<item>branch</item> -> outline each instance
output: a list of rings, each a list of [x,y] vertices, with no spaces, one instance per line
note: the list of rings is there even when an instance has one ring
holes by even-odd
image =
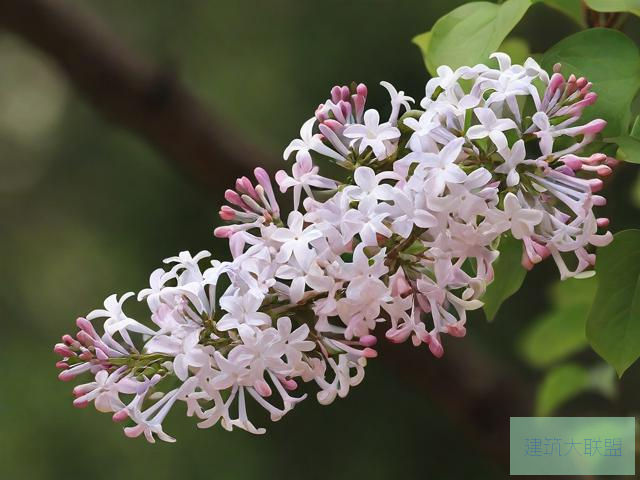
[[[379,334],[378,349],[386,367],[390,368],[404,382],[423,394],[432,404],[425,403],[425,412],[433,407],[450,419],[458,430],[495,466],[500,474],[504,474],[509,464],[510,416],[529,416],[532,410],[533,386],[519,376],[514,365],[509,365],[499,361],[488,352],[474,345],[471,339],[447,339],[444,358],[436,359],[424,345],[414,348],[409,341],[399,345],[390,344]]]
[[[96,108],[115,123],[131,129],[173,160],[202,184],[216,190],[250,170],[253,166],[273,164],[273,159],[250,149],[217,118],[205,110],[174,76],[136,56],[94,16],[77,10],[62,0],[0,0],[0,27],[22,37],[54,59],[70,80]],[[522,397],[529,392],[530,386],[515,380],[517,376],[496,364],[495,360],[479,351],[450,345],[446,359],[435,361],[424,348],[415,350],[406,344],[396,348],[381,341],[382,355],[405,380],[417,386],[437,403],[503,468],[508,464],[508,414],[526,414],[527,400]]]
[[[218,189],[229,184],[231,180],[249,172],[252,166],[274,164],[273,159],[250,149],[218,118],[205,110],[174,75],[144,60],[132,52],[93,15],[79,10],[61,0],[0,0],[0,27],[21,37],[51,57],[96,109],[117,124],[129,128],[176,162],[179,166],[205,187]]]

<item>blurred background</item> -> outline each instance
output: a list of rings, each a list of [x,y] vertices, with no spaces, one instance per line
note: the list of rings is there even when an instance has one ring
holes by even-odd
[[[102,115],[46,50],[32,45],[12,28],[2,29],[2,10],[10,1],[0,0],[0,271],[4,280],[0,292],[0,379],[0,479],[125,478],[361,478],[500,478],[508,474],[508,421],[510,414],[633,415],[638,405],[640,372],[636,364],[619,383],[587,347],[580,326],[593,291],[589,282],[558,285],[554,264],[539,265],[489,325],[480,311],[470,319],[466,339],[447,339],[444,359],[437,360],[425,349],[415,350],[409,345],[385,347],[380,359],[370,362],[364,383],[327,408],[309,398],[260,438],[242,431],[202,430],[176,410],[164,429],[179,439],[176,444],[152,444],[126,438],[106,414],[72,408],[71,385],[57,381],[52,347],[62,334],[73,330],[75,318],[99,307],[108,294],[142,289],[161,260],[182,250],[208,249],[218,258],[227,258],[226,243],[212,238],[225,185],[232,185],[235,173],[270,158],[267,171],[284,168],[281,152],[335,83],[367,82],[372,105],[386,110],[386,92],[376,84],[384,79],[420,99],[428,76],[412,37],[430,29],[437,18],[464,2],[447,0],[363,0],[183,1],[72,0],[52,2],[94,17],[137,56],[176,77],[213,114],[224,131],[233,131],[239,150],[252,149],[261,154],[238,165],[212,155],[198,175],[178,165],[179,159],[149,144],[138,132]],[[521,53],[540,52],[580,28],[571,19],[543,5],[535,5],[512,35],[511,46]],[[608,212],[614,231],[639,226],[640,188],[637,166],[625,165],[607,182]],[[561,393],[540,393],[545,380],[560,368]],[[34,14],[29,28],[40,32],[42,18]],[[640,31],[636,17],[624,28],[629,34]],[[566,324],[579,327],[564,333]]]

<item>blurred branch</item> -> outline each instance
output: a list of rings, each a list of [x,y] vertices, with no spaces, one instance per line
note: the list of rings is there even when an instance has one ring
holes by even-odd
[[[488,352],[476,347],[471,339],[462,342],[458,339],[450,338],[445,347],[445,356],[441,359],[434,358],[425,346],[413,348],[409,341],[397,346],[383,340],[384,335],[379,335],[378,346],[380,357],[406,383],[414,386],[430,399],[433,405],[425,404],[425,410],[433,406],[453,421],[458,430],[465,436],[465,441],[469,441],[478,446],[478,450],[496,466],[502,475],[508,470],[509,456],[510,416],[531,416],[534,393],[531,384],[519,376],[515,366],[500,362]]]
[[[229,131],[225,123],[206,110],[183,86],[175,76],[138,56],[128,48],[93,15],[78,9],[64,0],[0,0],[0,27],[21,37],[50,56],[66,74],[70,80],[99,111],[116,123],[132,130],[169,157],[206,187],[219,188],[250,170],[252,166],[273,163],[273,159],[266,158],[264,154],[249,149],[236,133]]]
[[[185,169],[200,183],[217,189],[256,166],[273,163],[262,154],[247,150],[234,132],[229,132],[221,121],[205,110],[193,96],[189,94],[176,78],[134,54],[94,16],[76,9],[62,0],[0,0],[0,27],[19,35],[53,58],[76,86],[95,107],[115,122],[132,130],[142,136]],[[453,341],[444,360],[437,361],[430,356],[427,349],[400,348],[381,342],[382,356],[406,381],[415,384],[437,403],[440,408],[455,420],[461,430],[468,432],[501,467],[508,465],[509,414],[526,415],[529,411],[524,397],[529,391],[527,387],[514,380],[518,377],[497,364],[495,360],[467,345],[458,348]]]

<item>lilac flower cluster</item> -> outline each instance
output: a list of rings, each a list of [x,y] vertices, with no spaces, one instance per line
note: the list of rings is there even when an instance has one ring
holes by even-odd
[[[162,429],[162,421],[177,401],[186,402],[187,415],[197,417],[201,428],[220,423],[226,430],[238,427],[253,433],[264,433],[248,419],[247,400],[264,408],[275,422],[307,396],[295,392],[300,382],[315,382],[318,402],[328,404],[362,381],[367,360],[376,356],[374,329],[396,344],[410,339],[416,347],[424,343],[437,358],[443,355],[442,335],[465,336],[467,312],[482,307],[481,297],[492,280],[501,236],[509,234],[523,243],[522,265],[529,268],[549,255],[557,264],[562,278],[587,275],[596,260],[590,246],[606,245],[612,234],[597,232],[609,222],[594,215],[593,207],[605,204],[604,198],[596,194],[616,160],[590,150],[590,143],[606,124],[602,120],[580,123],[581,113],[597,99],[586,79],[562,76],[557,67],[551,76],[530,58],[522,65],[512,65],[508,55],[495,53],[498,69],[480,65],[453,70],[443,65],[428,83],[419,109],[410,109],[414,100],[384,81],[391,98],[391,113],[385,122],[376,110],[366,108],[367,89],[364,85],[335,87],[284,152],[285,160],[294,157],[291,174],[279,170],[274,178],[282,193],[292,189],[294,210],[283,218],[269,175],[261,168],[255,169],[255,182],[243,177],[224,195],[228,203],[219,213],[228,224],[216,229],[215,236],[228,238],[233,261],[210,261],[208,251],[192,256],[187,252],[165,260],[166,267],[152,272],[150,286],[136,296],[151,309],[151,323],[145,324],[126,315],[122,305],[133,293],[107,298],[103,308],[78,319],[76,336],[65,335],[54,350],[64,358],[58,364],[62,381],[89,372],[95,379],[74,389],[75,405],[82,408],[92,401],[98,410],[112,413],[115,421],[128,421],[126,435],[173,441]],[[341,180],[320,175],[317,160],[332,162],[344,170]],[[91,322],[103,318],[102,334]]]

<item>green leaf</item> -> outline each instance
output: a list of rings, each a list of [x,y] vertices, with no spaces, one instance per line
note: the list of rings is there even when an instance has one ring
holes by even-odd
[[[550,311],[534,320],[532,325],[524,334],[519,343],[522,356],[531,365],[538,368],[546,367],[563,359],[581,350],[588,345],[585,333],[585,325],[597,286],[596,277],[581,279],[571,279],[560,281],[553,285],[551,293],[552,305]]]
[[[505,40],[501,45],[498,50],[507,54],[511,57],[512,62],[515,64],[523,64],[530,55],[529,46],[525,40],[521,38],[513,37]]]
[[[521,265],[522,247],[522,242],[509,235],[502,238],[500,242],[499,249],[500,255],[494,263],[494,281],[489,284],[482,300],[484,303],[484,310],[488,321],[493,321],[503,302],[518,291],[522,284],[527,272]]]
[[[638,116],[637,116],[634,122],[630,132],[630,136],[632,137],[640,140],[640,115]]]
[[[640,164],[640,139],[630,135],[628,136],[622,136],[606,139],[607,141],[618,144],[618,153],[616,154],[616,158],[627,162]]]
[[[547,416],[569,400],[587,389],[589,382],[589,374],[583,367],[573,364],[569,364],[557,367],[548,372],[538,389],[535,405],[535,414],[538,416]]]
[[[561,62],[563,73],[586,77],[593,85],[593,89],[599,96],[596,103],[586,109],[583,118],[585,122],[595,118],[603,118],[609,123],[603,132],[603,136],[616,136],[626,133],[629,122],[631,103],[640,84],[640,55],[636,46],[627,36],[615,30],[596,28],[579,32],[562,40],[545,53],[542,63],[543,67],[550,71],[555,63]]]
[[[432,36],[432,31],[428,31],[413,37],[412,41],[421,51],[423,55],[423,58],[427,67],[428,71],[433,74],[429,63],[427,59],[427,54]]]
[[[587,321],[586,330],[587,338],[595,351],[617,370],[619,377],[640,355],[640,230],[627,230],[616,234],[611,245],[598,251],[596,270],[598,275],[598,289]]]
[[[436,75],[436,68],[442,65],[447,65],[453,69],[466,65],[472,66],[489,60],[489,55],[498,49],[503,41],[524,15],[531,4],[533,0],[508,0],[499,5],[487,2],[474,2],[462,5],[439,19],[434,25],[431,31],[417,36],[413,40],[421,49],[427,69],[432,75]]]
[[[634,14],[640,16],[640,0],[585,0],[586,5],[591,9],[600,12],[629,12]]]
[[[543,3],[554,9],[563,13],[575,21],[575,22],[582,27],[586,27],[586,23],[584,17],[582,7],[582,0],[539,0]]]
[[[535,406],[536,416],[548,416],[564,404],[582,393],[591,391],[600,393],[610,398],[615,395],[615,375],[612,369],[606,365],[601,365],[588,369],[575,364],[566,364],[554,368],[548,372],[538,389]]]
[[[594,391],[598,392],[609,398],[613,398],[617,392],[616,388],[618,384],[616,380],[616,372],[611,366],[605,363],[602,363],[590,369],[590,385]]]

